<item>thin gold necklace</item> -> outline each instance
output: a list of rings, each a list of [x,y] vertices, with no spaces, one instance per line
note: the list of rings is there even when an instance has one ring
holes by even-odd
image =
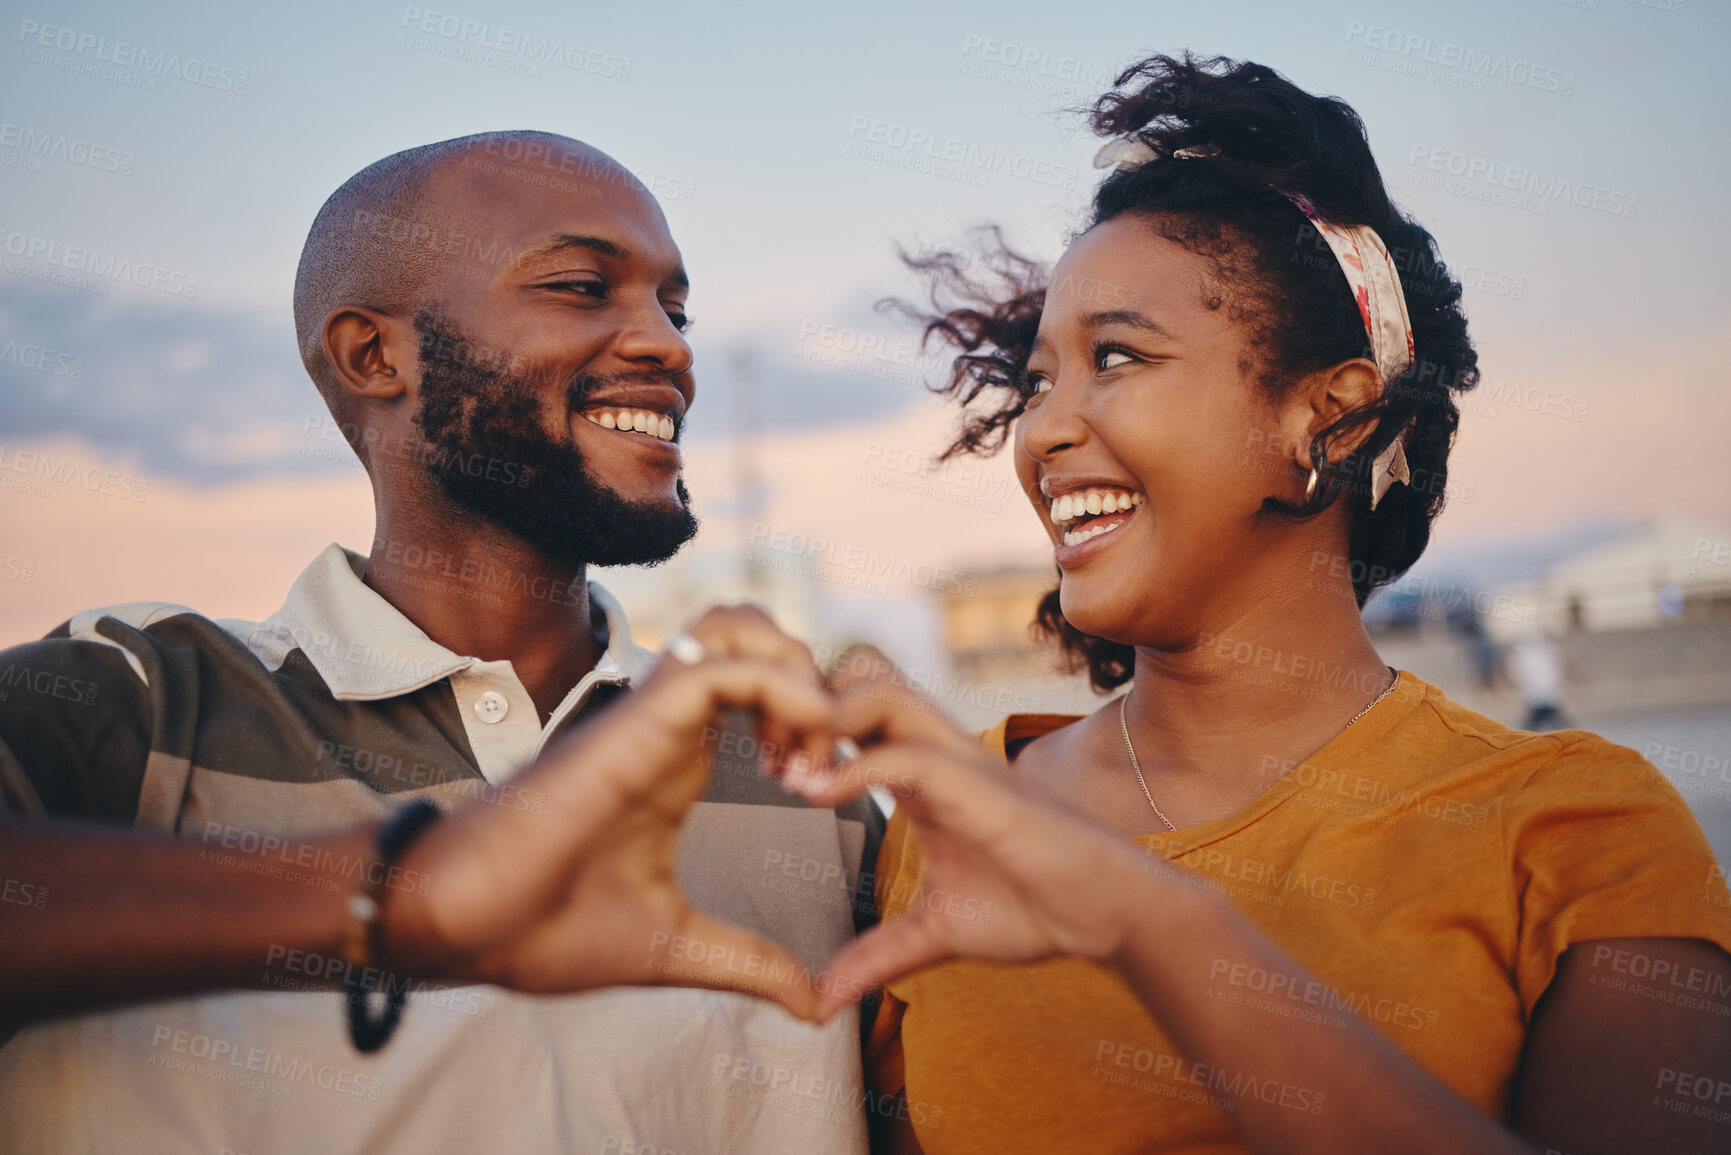
[[[1127,724],[1127,705],[1130,694],[1126,693],[1120,700],[1120,725],[1125,747],[1137,781],[1152,810],[1169,831],[1177,831],[1176,827],[1164,814],[1153,800],[1140,767]],[[1362,718],[1390,694],[1398,683],[1399,675],[1392,667],[1388,667],[1390,674],[1394,676],[1389,685],[1364,708],[1343,726],[1343,730]]]
[[[1127,724],[1126,712],[1129,693],[1120,698],[1120,717],[1121,731],[1135,776],[1144,795],[1154,812],[1170,831],[1177,831],[1175,825],[1167,818],[1154,801],[1144,779],[1130,736]]]

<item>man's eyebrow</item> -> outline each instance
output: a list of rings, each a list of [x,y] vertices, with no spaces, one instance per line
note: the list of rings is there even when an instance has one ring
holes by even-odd
[[[1123,325],[1151,333],[1163,337],[1171,337],[1170,332],[1152,318],[1133,310],[1114,310],[1090,314],[1083,319],[1086,328],[1097,328],[1115,324]]]
[[[578,249],[590,251],[614,258],[627,258],[630,251],[617,243],[602,237],[577,234],[559,234],[547,243],[524,254],[524,258],[536,258],[555,255],[571,249]]]
[[[523,254],[522,259],[526,261],[555,256],[572,249],[589,251],[617,259],[630,259],[630,250],[616,242],[597,236],[578,234],[560,234],[546,244]],[[682,264],[675,270],[669,280],[681,287],[689,288],[689,278]]]

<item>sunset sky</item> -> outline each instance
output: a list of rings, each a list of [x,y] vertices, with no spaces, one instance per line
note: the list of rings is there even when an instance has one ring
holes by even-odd
[[[295,357],[289,300],[298,248],[321,201],[355,170],[397,149],[486,129],[536,127],[582,138],[622,160],[659,194],[692,276],[699,391],[687,454],[693,491],[707,524],[696,550],[725,553],[780,529],[969,571],[1048,557],[1039,527],[1008,484],[1006,463],[924,477],[923,494],[884,480],[941,444],[951,418],[921,396],[943,368],[908,351],[909,330],[871,305],[912,288],[893,249],[941,244],[988,220],[1043,257],[1057,256],[1092,187],[1095,141],[1065,109],[1097,96],[1101,78],[1149,50],[1254,58],[1358,108],[1393,195],[1437,235],[1445,260],[1462,272],[1486,384],[1466,411],[1437,558],[1523,551],[1667,511],[1731,523],[1724,443],[1731,426],[1722,334],[1731,292],[1715,257],[1731,249],[1723,204],[1731,110],[1721,58],[1731,22],[1723,5],[1658,0],[1471,0],[1461,3],[1128,3],[1092,6],[880,3],[845,14],[817,5],[475,3],[459,8],[352,1],[259,7],[184,4],[160,17],[131,4],[5,3],[9,50],[0,88],[0,645],[32,638],[83,607],[138,600],[182,601],[214,616],[264,617],[312,555],[331,539],[364,550],[372,532],[369,493],[352,454],[324,436],[322,403]],[[149,288],[107,279],[62,284],[69,247],[150,269]],[[1010,155],[1009,168],[923,171],[915,139]],[[96,492],[40,479],[70,463]],[[747,455],[763,487],[757,500],[739,492]]]

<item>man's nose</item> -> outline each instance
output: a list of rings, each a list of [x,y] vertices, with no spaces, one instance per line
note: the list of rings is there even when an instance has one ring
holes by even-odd
[[[617,339],[616,348],[620,358],[639,366],[659,368],[676,377],[688,374],[693,365],[693,353],[689,344],[664,311],[657,307],[635,315]]]

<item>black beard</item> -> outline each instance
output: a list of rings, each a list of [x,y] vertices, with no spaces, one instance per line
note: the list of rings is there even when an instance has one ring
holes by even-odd
[[[420,336],[421,402],[415,421],[427,441],[426,468],[443,493],[461,508],[519,538],[554,563],[574,569],[585,566],[655,565],[672,557],[699,529],[683,479],[675,482],[679,505],[630,501],[591,473],[572,440],[549,437],[542,422],[545,382],[507,372],[512,360],[463,335],[457,327],[425,312],[414,323]],[[578,374],[558,392],[566,419],[609,378]]]

